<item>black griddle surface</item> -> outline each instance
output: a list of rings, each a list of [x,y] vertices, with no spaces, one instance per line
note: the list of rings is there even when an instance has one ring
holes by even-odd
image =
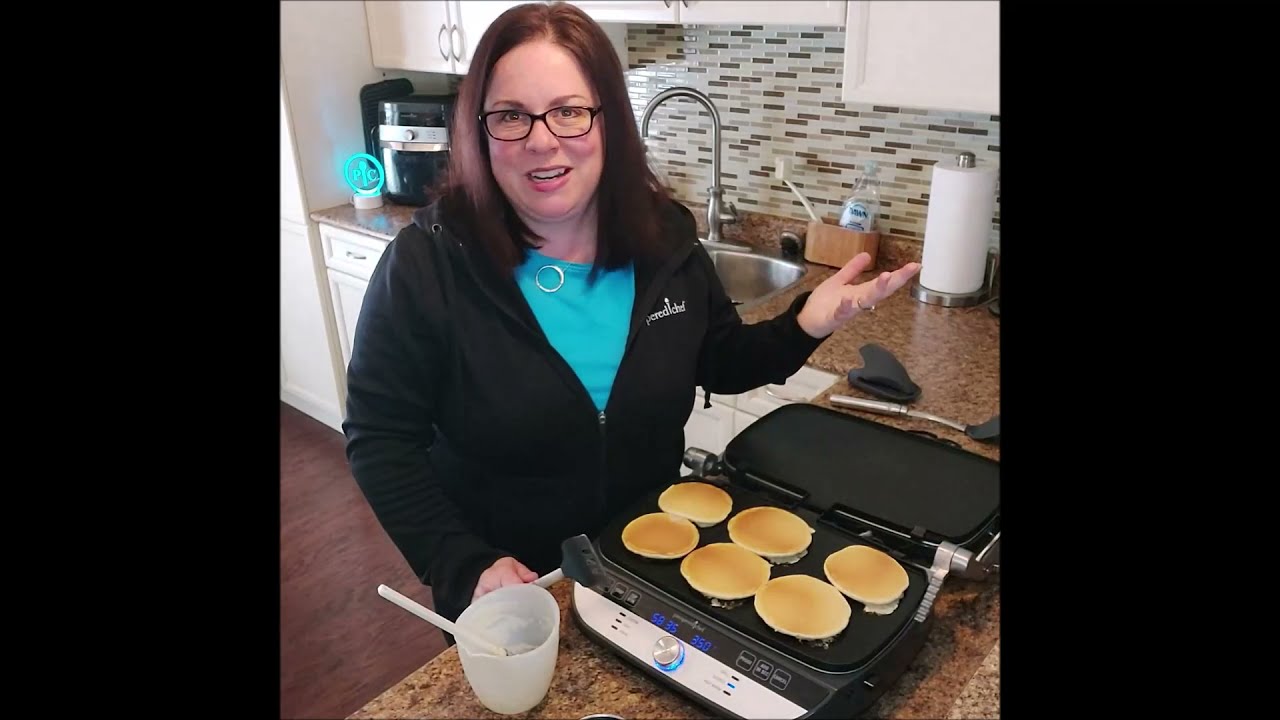
[[[691,588],[680,573],[680,559],[665,561],[649,559],[630,553],[621,542],[621,532],[628,522],[643,514],[660,511],[656,499],[667,486],[663,486],[643,498],[627,513],[621,515],[604,528],[598,539],[599,552],[611,563],[664,590],[674,597],[728,627],[789,655],[797,661],[828,672],[850,672],[865,664],[913,618],[927,587],[927,576],[918,567],[904,563],[909,579],[909,586],[894,612],[885,616],[867,613],[859,602],[846,598],[853,611],[847,628],[825,647],[776,632],[758,618],[750,597],[731,609],[713,606],[710,600]],[[731,484],[725,488],[733,499],[733,508],[728,518],[715,526],[699,529],[699,547],[718,542],[730,542],[726,523],[739,512],[754,506],[775,505],[795,513],[816,530],[806,556],[792,565],[772,565],[771,578],[794,574],[807,574],[826,582],[823,566],[826,556],[851,544],[871,544],[816,520],[817,516],[808,510],[782,506],[765,496]]]
[[[824,511],[840,505],[861,517],[867,516],[886,522],[909,534],[918,527],[961,546],[973,539],[998,514],[1000,505],[1000,465],[997,461],[872,420],[804,402],[781,406],[745,429],[728,444],[724,458],[736,475],[751,474],[790,485],[805,493],[804,505]]]

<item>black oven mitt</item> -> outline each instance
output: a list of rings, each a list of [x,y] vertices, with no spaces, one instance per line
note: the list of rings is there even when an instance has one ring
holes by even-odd
[[[863,367],[851,369],[848,373],[848,380],[851,386],[864,391],[876,397],[894,402],[906,404],[914,401],[921,396],[921,388],[911,380],[905,368],[888,350],[874,343],[867,343],[859,349],[863,359]]]

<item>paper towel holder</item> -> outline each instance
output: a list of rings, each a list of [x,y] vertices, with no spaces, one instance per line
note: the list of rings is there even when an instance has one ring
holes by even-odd
[[[911,290],[912,297],[921,303],[950,307],[967,307],[981,304],[994,297],[995,280],[998,276],[999,253],[995,248],[989,247],[983,284],[976,290],[968,293],[950,293],[928,289],[916,279]],[[972,168],[976,166],[976,155],[969,151],[963,151],[956,156],[956,166],[964,168]]]
[[[996,292],[995,281],[998,276],[999,252],[995,247],[989,247],[983,284],[979,289],[968,293],[948,293],[929,289],[916,280],[911,289],[911,296],[916,300],[923,303],[945,307],[967,307],[981,304],[994,297]]]

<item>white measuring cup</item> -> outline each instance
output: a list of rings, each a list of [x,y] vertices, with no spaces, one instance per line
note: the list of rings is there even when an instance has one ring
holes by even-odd
[[[526,712],[542,702],[550,687],[558,657],[561,610],[551,593],[537,584],[505,586],[485,595],[461,612],[456,624],[465,629],[471,629],[512,652],[507,656],[497,656],[460,635],[455,637],[459,657],[467,680],[479,702],[493,712],[506,715]]]

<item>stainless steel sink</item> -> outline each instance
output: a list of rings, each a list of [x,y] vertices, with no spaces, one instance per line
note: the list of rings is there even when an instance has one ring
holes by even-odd
[[[729,296],[740,311],[759,305],[798,285],[808,270],[803,263],[789,260],[762,250],[748,249],[703,240],[703,242],[715,266],[717,273]]]

